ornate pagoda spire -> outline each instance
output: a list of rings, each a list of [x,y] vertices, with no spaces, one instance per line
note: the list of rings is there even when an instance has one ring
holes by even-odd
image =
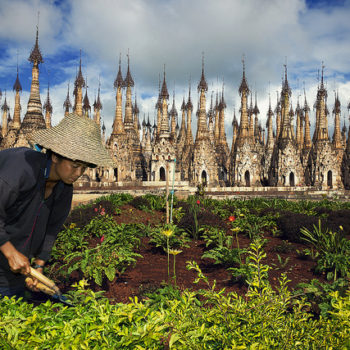
[[[256,141],[259,139],[259,130],[258,126],[259,126],[258,114],[260,113],[259,109],[257,105],[257,93],[255,90],[255,106],[254,106],[252,111],[255,117],[254,122],[254,137]]]
[[[155,139],[158,139],[160,131],[160,128],[162,120],[162,112],[161,93],[161,81],[160,74],[159,72],[158,87],[158,98],[155,107],[157,111],[157,128],[154,129],[154,131],[156,131],[155,135]]]
[[[20,114],[21,110],[20,97],[20,92],[22,91],[22,87],[19,80],[18,63],[17,64],[17,75],[16,80],[13,86],[13,90],[16,91],[15,96],[15,103],[13,121],[13,128],[15,129],[19,129],[21,125]]]
[[[166,81],[165,64],[164,67],[163,80],[162,87],[160,93],[161,100],[167,99],[166,100],[170,99],[169,98],[169,95],[167,87]]]
[[[327,112],[326,100],[327,98],[327,92],[324,86],[324,69],[325,67],[322,61],[322,66],[321,81],[320,85],[318,89],[316,103],[316,125],[314,134],[313,139],[314,142],[323,141],[328,141],[329,139],[328,131]]]
[[[215,110],[214,119],[214,141],[216,145],[218,145],[220,141],[220,140],[219,133],[220,135],[219,129],[220,131],[219,124],[220,126],[219,119],[220,109],[220,105],[218,101],[218,90],[216,93],[216,101],[214,109]]]
[[[303,128],[303,124],[304,118],[303,109],[300,108],[299,100],[299,96],[298,95],[297,106],[295,111],[296,117],[297,115],[296,122],[296,139],[298,150],[301,150],[303,146],[304,141]]]
[[[207,92],[208,90],[208,86],[205,78],[204,71],[204,53],[202,53],[202,69],[201,78],[197,88],[199,93],[200,91]]]
[[[235,107],[234,109],[234,113],[232,122],[233,132],[232,142],[231,149],[231,153],[235,152],[234,151],[237,138],[238,134],[239,126],[237,121]]]
[[[178,144],[180,144],[184,145],[185,140],[186,136],[186,119],[185,121],[186,115],[186,106],[185,99],[183,96],[183,101],[181,107],[182,118],[181,119],[181,124],[179,132],[178,140]]]
[[[93,106],[94,108],[94,121],[99,125],[100,125],[101,119],[101,111],[103,107],[100,98],[100,80],[99,83],[97,98],[94,102]]]
[[[304,134],[304,142],[303,146],[304,150],[310,150],[312,145],[311,139],[310,128],[310,122],[309,115],[310,109],[307,102],[305,90],[304,88],[304,97],[305,99],[303,111],[304,111],[304,119],[305,123],[304,125],[305,129]]]
[[[250,99],[250,104],[248,112],[249,120],[249,130],[248,135],[249,133],[249,139],[252,141],[254,138],[254,120],[253,113],[254,107],[253,109],[253,104],[252,95],[254,94],[251,94]]]
[[[45,111],[45,120],[46,128],[51,128],[51,118],[53,109],[52,106],[50,99],[49,90],[49,81],[48,84],[47,97],[45,103],[43,107]]]
[[[80,55],[79,68],[74,85],[74,92],[73,94],[75,95],[74,110],[77,115],[82,116],[83,114],[83,95],[82,91],[83,87],[86,87],[85,81],[82,74],[82,66],[81,53],[81,49],[80,51]]]
[[[171,137],[174,141],[177,139],[176,130],[177,121],[178,117],[178,113],[176,108],[175,105],[175,90],[173,93],[173,100],[172,107],[170,111],[171,121]]]
[[[116,78],[114,82],[114,87],[116,90],[116,101],[115,118],[114,118],[112,134],[118,135],[123,134],[125,134],[125,130],[124,125],[122,114],[122,90],[125,86],[121,71],[121,55],[120,53],[119,60],[119,67],[118,72]]]
[[[31,52],[30,56],[29,56],[28,60],[34,64],[37,64],[44,63],[44,61],[42,57],[41,51],[39,47],[38,40],[38,27],[37,25],[36,36],[36,40]]]
[[[279,98],[279,94],[278,91],[276,91],[277,95],[277,102],[275,110],[276,120],[276,139],[278,140],[280,136],[281,126],[281,103]]]
[[[335,149],[340,149],[343,147],[342,142],[340,126],[340,121],[341,105],[338,96],[338,94],[335,94],[335,101],[333,111],[335,117],[334,128],[333,141],[333,145]]]
[[[241,96],[241,106],[240,110],[241,114],[240,119],[239,130],[237,139],[237,143],[238,145],[242,145],[249,137],[249,131],[248,108],[248,96],[250,92],[246,79],[245,72],[245,65],[244,56],[242,59],[243,70],[243,74],[241,83],[239,88],[239,92]]]
[[[145,140],[144,153],[147,154],[151,155],[152,151],[151,127],[151,125],[149,119],[149,114],[148,117],[148,121],[146,125],[146,136]]]
[[[345,149],[346,145],[346,137],[347,129],[345,123],[345,117],[344,115],[343,125],[342,132],[342,136],[343,146]]]
[[[214,91],[212,91],[211,95],[211,99],[210,106],[208,114],[208,127],[210,140],[213,145],[215,145],[214,128],[214,118],[213,95]]]
[[[291,112],[292,112],[294,116],[294,113],[292,109],[290,109],[290,102],[291,90],[289,87],[287,75],[287,66],[286,64],[284,65],[285,69],[285,76],[284,81],[282,86],[281,99],[281,124],[280,141],[285,142],[288,140],[293,140],[293,132],[291,122]]]
[[[273,116],[274,114],[271,107],[271,98],[269,94],[269,108],[267,114],[267,119],[266,126],[268,130],[267,141],[266,145],[267,149],[272,150],[274,146],[273,127]]]
[[[114,82],[114,87],[115,89],[122,88],[126,86],[122,76],[121,67],[121,55],[120,53],[119,60],[119,67],[118,72],[116,78]]]
[[[90,118],[91,108],[91,107],[87,93],[87,89],[88,87],[86,83],[85,89],[85,93],[83,101],[83,113],[85,117]]]
[[[71,107],[72,109],[72,105],[70,101],[69,92],[69,82],[68,84],[67,95],[65,100],[63,104],[64,111],[64,115],[67,116],[70,112]]]
[[[222,91],[220,104],[219,117],[219,143],[222,145],[226,146],[227,144],[225,129],[225,110],[227,106],[226,105],[224,98],[224,84],[223,82]]]
[[[3,105],[2,104],[1,110],[3,111],[2,120],[2,128],[1,130],[3,139],[7,134],[8,130],[8,121],[9,111],[9,107],[7,103],[6,95],[6,91],[5,94],[5,99]]]
[[[161,91],[160,93],[161,99],[162,112],[160,130],[160,135],[167,136],[169,132],[168,108],[168,104],[167,101],[169,98],[169,94],[167,88],[166,80],[165,65],[164,66],[163,81]]]
[[[37,129],[43,129],[46,127],[42,112],[42,106],[40,97],[39,80],[39,64],[44,62],[42,57],[38,43],[38,27],[37,25],[36,36],[36,41],[34,46],[28,59],[33,64],[32,71],[32,78],[30,94],[27,106],[27,111],[21,125],[21,130],[26,134],[30,133]]]
[[[193,105],[191,99],[191,80],[189,83],[189,91],[188,100],[186,105],[187,117],[186,137],[185,145],[190,146],[193,144],[193,139],[191,122],[192,118]]]
[[[124,126],[126,129],[130,129],[134,127],[133,123],[132,106],[132,94],[131,89],[134,85],[134,82],[131,75],[130,70],[130,62],[129,51],[127,55],[128,64],[127,73],[126,77],[124,81],[124,85],[125,85],[127,89],[126,93],[125,112],[124,122]]]
[[[209,136],[206,119],[206,97],[205,93],[207,92],[208,88],[208,86],[205,79],[204,72],[204,53],[202,56],[202,68],[201,79],[199,83],[197,88],[200,95],[199,102],[199,109],[198,120],[197,125],[196,142],[203,139],[209,138]]]
[[[137,103],[137,97],[135,92],[135,99],[133,107],[133,119],[135,132],[136,132],[139,138],[140,138],[140,132],[139,115],[139,109]]]
[[[127,55],[128,60],[128,64],[126,77],[124,81],[124,86],[129,87],[134,87],[134,82],[130,72],[130,60],[129,51]]]

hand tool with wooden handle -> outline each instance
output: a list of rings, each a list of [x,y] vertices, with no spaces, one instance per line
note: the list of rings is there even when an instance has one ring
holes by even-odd
[[[68,302],[68,301],[66,296],[64,296],[54,282],[36,270],[31,267],[30,272],[27,278],[26,277],[26,281],[30,282],[31,280],[33,283],[33,278],[37,279],[39,281],[36,286],[40,291],[51,296],[53,298],[69,306],[75,306]]]
[[[52,294],[63,295],[59,289],[53,281],[48,278],[38,271],[31,267],[30,266],[30,271],[29,276],[34,278],[53,291],[53,293],[51,294],[49,293],[46,294],[54,295]]]
[[[39,281],[36,285],[36,288],[40,290],[42,292],[51,296],[55,295],[56,293],[55,291],[44,284],[40,282]],[[27,277],[25,280],[26,283],[30,282],[32,283],[34,282],[32,278],[31,277]]]

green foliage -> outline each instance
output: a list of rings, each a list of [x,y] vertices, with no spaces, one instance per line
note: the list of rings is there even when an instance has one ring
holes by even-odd
[[[227,234],[224,231],[217,228],[211,227],[205,227],[202,233],[203,238],[206,242],[206,247],[211,246],[212,248],[204,253],[201,258],[208,258],[213,259],[215,264],[222,264],[229,267],[236,265],[241,263],[241,255],[247,251],[244,249],[240,249],[238,246],[234,248],[234,244],[236,239],[232,232],[231,236]]]
[[[263,254],[257,244],[252,250],[254,257],[251,261],[252,281],[248,299],[233,293],[224,294],[223,290],[217,291],[214,284],[206,289],[196,292],[186,290],[182,292],[169,286],[158,293],[151,294],[148,299],[141,303],[136,297],[127,304],[120,303],[113,305],[99,294],[85,289],[86,283],[81,281],[74,287],[78,289],[70,294],[75,301],[75,308],[68,308],[60,304],[53,304],[49,301],[35,307],[19,300],[4,298],[0,300],[0,349],[36,349],[161,349],[166,348],[199,350],[208,349],[347,349],[350,345],[350,290],[342,297],[337,291],[330,294],[332,309],[325,317],[314,318],[308,302],[303,298],[297,298],[288,291],[286,277],[282,275],[278,289],[272,290],[264,276],[264,267],[261,262]],[[198,273],[197,282],[201,280],[208,282],[196,263],[187,266]]]
[[[98,198],[94,201],[95,204],[99,204],[102,201],[106,200],[112,203],[115,209],[119,208],[121,206],[130,202],[133,198],[133,196],[127,193],[119,193],[115,194],[111,194],[106,196],[102,196]]]
[[[312,246],[316,251],[318,253],[313,256],[317,258],[317,272],[327,272],[327,280],[336,280],[338,276],[345,277],[349,274],[350,264],[350,243],[343,233],[329,231],[327,228],[323,231],[320,219],[317,227],[315,224],[313,231],[303,228],[301,229],[302,239],[312,245]]]
[[[142,256],[133,252],[134,248],[139,246],[141,237],[147,234],[148,227],[141,224],[117,225],[110,216],[106,215],[104,216],[97,216],[86,226],[84,230],[78,229],[69,229],[68,232],[72,241],[66,240],[65,232],[61,232],[59,238],[58,243],[59,251],[56,247],[52,258],[58,259],[64,263],[58,269],[58,274],[62,276],[68,276],[73,271],[79,270],[85,278],[89,280],[94,280],[96,284],[102,285],[104,279],[106,278],[111,281],[118,275],[122,274],[128,266],[136,263],[136,258]],[[89,232],[100,238],[96,246],[90,248],[87,241],[83,242],[79,249],[75,249],[74,242],[81,238],[85,239],[90,236]],[[58,262],[56,261],[52,266],[51,273],[56,270]],[[72,233],[78,233],[77,237]],[[65,249],[66,246],[73,249]]]
[[[188,243],[190,240],[187,233],[176,225],[172,224],[163,225],[152,228],[149,233],[150,243],[154,244],[157,247],[161,247],[166,253],[168,248],[168,244],[170,249],[175,249],[184,247],[188,247]],[[171,236],[167,237],[163,232],[167,230],[171,230],[173,232]]]
[[[129,203],[139,210],[150,211],[156,210],[157,211],[162,211],[165,209],[166,205],[166,196],[159,196],[151,194],[147,194],[145,195],[136,197]],[[173,201],[174,199],[174,205],[176,204],[177,200],[175,196],[174,195]]]
[[[247,251],[244,263],[241,259],[239,267],[233,267],[227,268],[232,274],[234,280],[238,282],[247,284],[251,288],[263,288],[263,286],[266,282],[268,275],[269,266],[262,264],[262,260],[266,258],[266,254],[262,248],[266,241],[257,236],[250,245]],[[258,273],[254,273],[254,271],[258,271]]]
[[[173,214],[172,212],[173,218],[173,219],[176,223],[180,221],[185,214],[185,212],[183,208],[181,207],[177,207],[179,208],[173,208]]]
[[[191,215],[193,215],[194,222],[194,226],[192,232],[191,232],[194,239],[197,240],[198,240],[199,236],[199,229],[200,229],[198,221],[198,215],[201,208],[201,203],[199,197],[194,196],[190,196],[186,199],[190,206],[189,209]]]
[[[94,280],[96,284],[101,286],[104,278],[107,277],[109,281],[113,281],[117,274],[122,274],[128,266],[135,263],[137,257],[143,257],[139,254],[135,253],[128,248],[122,246],[118,247],[103,242],[102,244],[90,249],[86,249],[81,252],[74,252],[68,255],[65,259],[66,263],[68,266],[68,274],[76,270],[80,270],[83,274],[84,278]]]
[[[96,215],[84,228],[84,230],[97,237],[100,237],[111,230],[113,230],[117,225],[115,221],[114,222],[114,218],[108,215]]]
[[[316,279],[311,280],[309,283],[299,283],[295,292],[296,295],[301,294],[305,294],[308,300],[312,306],[312,311],[318,315],[320,315],[325,318],[330,316],[330,312],[334,310],[333,304],[335,300],[332,296],[332,293],[337,291],[341,297],[346,297],[346,292],[349,287],[349,280],[342,278],[340,278],[332,283],[323,283]]]
[[[72,252],[81,250],[87,247],[88,243],[86,239],[88,235],[88,232],[82,229],[75,226],[75,224],[70,224],[70,226],[66,227],[59,233],[56,240],[51,253],[52,258],[58,260],[64,258],[68,254],[72,253]]]

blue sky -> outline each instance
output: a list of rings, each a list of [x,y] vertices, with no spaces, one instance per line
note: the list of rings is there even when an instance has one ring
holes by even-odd
[[[348,112],[346,108],[350,101],[350,1],[258,0],[100,0],[0,0],[0,87],[3,92],[2,105],[5,92],[13,115],[14,95],[12,88],[16,78],[16,68],[18,60],[20,82],[23,88],[21,99],[23,117],[26,111],[31,79],[31,65],[27,60],[34,43],[39,11],[39,43],[45,63],[40,66],[40,87],[42,104],[46,98],[48,79],[50,83],[50,94],[53,107],[53,124],[57,124],[63,116],[63,104],[69,83],[72,90],[81,51],[83,76],[88,79],[88,96],[92,105],[100,80],[101,84],[102,116],[109,134],[115,113],[115,94],[113,83],[117,73],[119,57],[121,53],[123,74],[125,78],[128,49],[130,54],[130,69],[136,85],[133,93],[137,95],[141,118],[149,113],[152,120],[155,115],[154,107],[158,92],[158,80],[165,64],[168,89],[171,97],[175,89],[176,105],[179,113],[183,96],[188,94],[188,82],[191,77],[192,95],[195,107],[198,97],[196,89],[201,73],[202,51],[205,58],[205,72],[209,88],[206,102],[209,109],[211,92],[221,91],[223,80],[225,85],[226,115],[226,130],[229,141],[232,133],[231,126],[234,107],[237,115],[240,102],[238,92],[242,74],[242,55],[245,54],[246,74],[250,88],[257,93],[261,124],[265,125],[270,92],[274,109],[276,98],[276,91],[280,91],[283,66],[287,61],[289,82],[292,89],[292,101],[294,109],[299,97],[302,102],[304,85],[309,105],[313,105],[316,95],[319,71],[323,61],[325,66],[325,80],[327,85],[329,110],[333,109],[334,91],[338,91],[342,107],[342,124],[344,117],[348,126]],[[329,116],[329,126],[333,126],[333,116]],[[314,123],[314,112],[311,117]]]

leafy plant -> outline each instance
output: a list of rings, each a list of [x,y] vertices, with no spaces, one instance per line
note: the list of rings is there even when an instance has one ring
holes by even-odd
[[[102,242],[99,246],[79,252],[74,252],[68,255],[65,259],[66,263],[68,266],[68,274],[76,270],[80,270],[85,278],[89,280],[94,280],[96,284],[101,285],[105,276],[112,282],[117,274],[122,274],[128,266],[135,263],[137,257],[142,257],[141,255],[132,251],[127,247],[118,247]]]
[[[78,227],[72,222],[69,226],[64,228],[58,235],[52,250],[51,254],[52,258],[58,260],[62,258],[68,254],[74,251],[78,251],[86,248],[88,243],[86,239],[88,235],[88,232]]]
[[[233,278],[238,282],[246,283],[250,288],[262,288],[264,284],[267,279],[267,274],[270,266],[262,264],[262,260],[266,258],[266,254],[262,248],[264,244],[264,240],[257,236],[250,245],[247,251],[247,255],[244,264],[241,260],[239,267],[231,267],[227,269],[232,273]],[[254,275],[254,271],[258,271],[258,273]]]
[[[335,301],[331,294],[333,292],[338,292],[340,296],[345,297],[347,291],[349,287],[349,281],[343,278],[339,278],[332,283],[323,283],[316,279],[314,279],[307,283],[299,283],[295,291],[295,294],[300,294],[301,292],[306,295],[307,299],[312,305],[312,312],[318,315],[322,315],[322,317],[326,318],[330,316],[330,312],[334,310],[333,304]]]
[[[96,215],[84,228],[85,230],[91,234],[92,234],[97,237],[100,237],[107,232],[108,232],[114,229],[117,225],[113,217],[103,214],[105,215]]]
[[[168,246],[173,249],[177,249],[188,246],[187,244],[190,240],[187,233],[176,225],[172,224],[168,224],[163,226],[163,225],[155,227],[150,229],[149,235],[150,239],[150,243],[154,244],[157,247],[161,247],[167,253]],[[166,236],[163,232],[167,230],[171,230],[173,234],[169,238],[169,243]]]
[[[236,239],[234,235],[228,235],[223,231],[219,229],[206,227],[203,232],[203,236],[206,242],[206,246],[212,246],[212,248],[204,253],[201,258],[208,258],[213,259],[215,264],[222,264],[230,267],[241,263],[241,255],[247,251],[245,249],[241,249],[238,245],[238,239],[237,241],[237,245],[235,248],[234,245]],[[234,233],[234,231],[231,232]]]
[[[318,221],[318,226],[314,225],[313,231],[303,228],[301,229],[302,239],[313,246],[317,253],[314,257],[318,257],[317,264],[317,272],[327,272],[327,279],[337,280],[338,275],[345,277],[348,275],[350,266],[350,259],[349,255],[350,249],[350,243],[342,233],[329,231],[327,228],[323,231],[321,224],[321,220]]]

